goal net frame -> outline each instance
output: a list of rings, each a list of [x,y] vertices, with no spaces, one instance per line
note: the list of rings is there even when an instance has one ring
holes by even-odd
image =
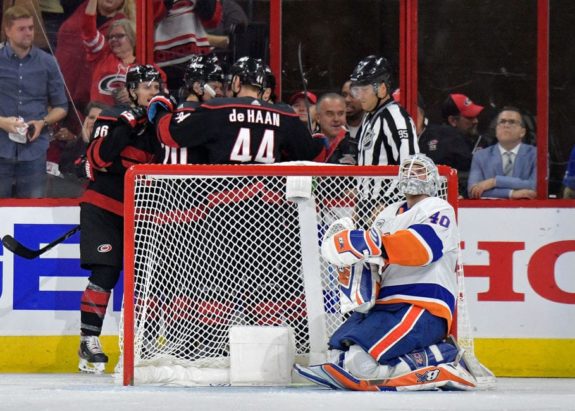
[[[121,378],[123,385],[135,385],[135,345],[134,334],[136,321],[135,316],[135,283],[134,279],[136,254],[135,249],[137,211],[135,206],[136,202],[136,186],[139,180],[156,178],[167,179],[171,177],[231,178],[244,177],[270,177],[303,178],[322,177],[381,178],[397,179],[399,166],[342,166],[311,163],[301,164],[280,163],[272,165],[165,165],[154,164],[134,166],[126,172],[125,182],[124,225],[124,294],[120,335],[121,366],[122,371]],[[445,185],[445,199],[454,207],[457,216],[458,193],[457,171],[447,166],[438,166],[438,171]],[[459,279],[458,314],[463,309],[467,312],[464,305],[461,262],[459,262],[458,270],[454,273]],[[312,326],[310,322],[309,329],[311,350],[327,350],[324,339],[312,336]],[[306,308],[309,322],[310,312],[323,309],[324,302],[306,298]],[[461,332],[469,333],[469,324],[459,324],[454,320],[454,327],[451,331],[452,335],[460,329],[460,338],[464,337]],[[467,335],[467,349],[472,349],[472,337]],[[312,245],[318,241],[317,229],[315,238],[308,238]],[[301,233],[302,242],[305,236]],[[463,318],[468,321],[466,314]],[[307,246],[301,244],[302,248]]]

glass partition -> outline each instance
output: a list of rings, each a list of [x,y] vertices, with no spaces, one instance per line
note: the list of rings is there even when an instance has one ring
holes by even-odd
[[[427,0],[418,2],[418,89],[428,121],[442,124],[441,106],[449,93],[462,93],[484,108],[479,117],[478,132],[493,141],[493,118],[499,109],[507,105],[517,106],[525,112],[527,121],[527,142],[536,144],[537,78],[537,24],[538,0],[465,0]],[[73,161],[86,147],[81,128],[94,100],[109,105],[127,102],[123,84],[126,66],[135,59],[123,56],[106,76],[94,79],[101,71],[95,70],[104,58],[88,53],[82,39],[101,31],[100,46],[109,47],[112,42],[129,41],[136,17],[134,0],[118,1],[86,0],[23,1],[32,6],[37,27],[35,44],[57,57],[72,103],[67,118],[51,127],[48,160],[59,167],[49,166],[48,197],[78,197],[86,183],[74,176]],[[400,0],[282,0],[281,92],[278,99],[287,102],[292,94],[304,90],[300,60],[307,89],[319,96],[326,92],[339,91],[358,61],[369,54],[380,54],[392,61],[395,88],[398,84],[399,64],[399,28]],[[575,2],[564,0],[550,0],[549,108],[549,197],[559,196],[569,153],[575,142],[575,120],[571,114],[575,103],[574,70],[575,50],[569,43],[575,36]],[[199,28],[194,32],[186,25],[189,36],[199,33],[200,52],[214,50],[225,69],[241,56],[248,55],[270,61],[270,0],[224,0],[224,18],[220,26]],[[173,92],[179,87],[189,50],[170,43],[169,32],[175,13],[191,5],[185,0],[171,2],[150,1],[155,21],[155,40],[154,61],[167,72]],[[110,32],[111,23],[124,17],[133,23],[118,28],[119,33]],[[86,20],[84,14],[90,1],[96,4],[95,20]],[[3,2],[3,11],[11,3]]]

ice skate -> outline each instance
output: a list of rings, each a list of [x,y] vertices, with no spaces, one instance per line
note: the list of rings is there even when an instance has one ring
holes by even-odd
[[[80,358],[79,366],[79,371],[84,373],[99,374],[104,373],[105,367],[109,357],[103,352],[98,336],[81,336],[81,342],[78,354]]]

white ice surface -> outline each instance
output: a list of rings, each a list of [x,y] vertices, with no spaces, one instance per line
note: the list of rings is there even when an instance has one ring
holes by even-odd
[[[550,379],[500,378],[495,390],[471,392],[412,392],[408,393],[386,392],[371,393],[333,391],[313,386],[277,387],[211,387],[191,388],[146,386],[124,387],[115,384],[109,375],[101,376],[74,374],[0,374],[0,410],[68,411],[147,410],[216,410],[237,411],[270,410],[274,411],[295,410],[363,411],[370,410],[467,410],[575,410],[575,379]]]

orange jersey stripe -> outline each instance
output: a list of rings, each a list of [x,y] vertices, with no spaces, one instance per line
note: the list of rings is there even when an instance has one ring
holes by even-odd
[[[411,306],[408,310],[399,324],[385,335],[375,344],[368,350],[369,354],[375,359],[378,360],[387,351],[392,347],[411,330],[424,311],[423,307]]]
[[[404,266],[422,266],[428,264],[432,257],[428,250],[410,230],[399,230],[393,234],[382,237],[382,242],[387,253],[388,257],[387,263],[391,264],[396,264]]]
[[[452,321],[452,314],[449,308],[446,306],[433,301],[426,301],[414,299],[394,297],[393,298],[384,300],[377,300],[375,304],[390,304],[405,303],[420,307],[426,310],[432,314],[438,317],[443,318],[447,321],[447,328],[450,329]]]

